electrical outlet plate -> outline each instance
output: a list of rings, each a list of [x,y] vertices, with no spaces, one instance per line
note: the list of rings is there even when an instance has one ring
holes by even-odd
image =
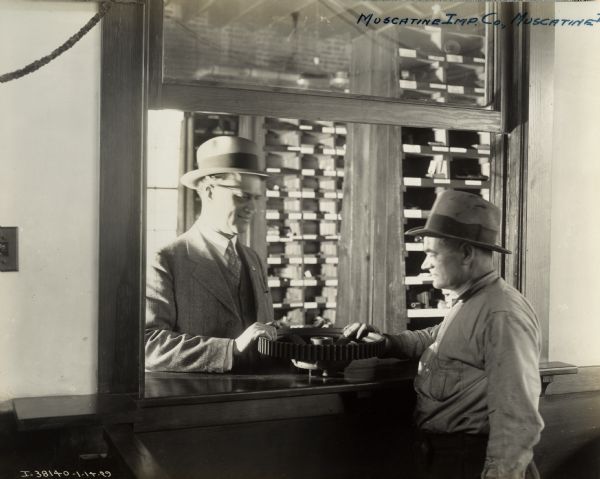
[[[17,227],[0,227],[0,272],[14,271],[18,271],[18,232]]]

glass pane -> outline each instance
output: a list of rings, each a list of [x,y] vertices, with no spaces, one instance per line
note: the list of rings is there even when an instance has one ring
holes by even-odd
[[[147,226],[146,233],[147,243],[146,248],[148,265],[153,258],[156,251],[176,238],[177,234],[180,163],[184,153],[181,134],[183,114],[177,111],[164,110],[162,111],[149,111],[148,116],[147,151],[147,178],[146,197],[147,211],[146,222]]]
[[[240,231],[239,241],[255,249],[267,274],[259,288],[268,287],[273,306],[272,316],[251,318],[261,321],[272,318],[282,328],[343,327],[353,314],[366,316],[372,307],[371,276],[383,274],[370,268],[383,247],[390,251],[388,268],[402,277],[391,294],[399,314],[391,314],[395,325],[415,330],[439,323],[448,309],[444,290],[434,289],[432,276],[423,270],[424,251],[422,239],[402,234],[406,229],[424,225],[437,195],[448,188],[471,192],[493,200],[499,192],[493,190],[497,168],[491,134],[486,132],[376,125],[255,116],[240,116],[226,113],[150,111],[147,149],[158,153],[149,156],[147,202],[148,298],[165,305],[157,322],[157,309],[148,310],[153,351],[160,350],[177,357],[181,350],[170,351],[171,339],[179,336],[234,339],[244,331],[241,322],[222,320],[231,316],[233,308],[217,309],[219,321],[210,323],[207,315],[195,316],[199,311],[211,311],[215,304],[238,308],[240,303],[224,303],[218,292],[229,287],[218,269],[216,252],[203,256],[217,266],[216,275],[198,276],[199,268],[193,267],[194,274],[187,276],[183,264],[195,260],[184,254],[175,268],[163,253],[158,263],[153,253],[167,246],[169,252],[183,243],[175,237],[199,224],[210,227],[216,216],[203,214],[194,191],[172,184],[172,177],[199,167],[194,162],[196,148],[215,136],[234,135],[254,140],[266,161],[265,197],[257,202],[249,230]],[[219,374],[187,376],[167,376],[164,371],[206,372],[206,363],[190,368],[184,364],[159,363],[154,354],[149,359],[155,361],[146,373],[145,397],[154,398],[171,395],[210,395],[274,389],[315,387],[317,379],[301,369],[291,369],[291,361],[281,360],[275,373],[262,369],[259,362],[248,364],[254,374],[238,376],[239,369],[226,370],[232,380],[219,380]],[[377,161],[384,161],[395,180],[379,185],[387,205],[396,204],[399,208],[389,208],[379,221],[391,222],[398,234],[397,242],[377,243],[374,225],[378,200],[372,190]],[[203,299],[193,316],[181,312],[186,297]],[[346,384],[347,376],[334,374],[327,378],[328,384]],[[391,141],[379,142],[388,133]],[[178,280],[171,279],[176,269]]]
[[[303,90],[366,95],[421,101],[483,106],[489,103],[487,91],[492,91],[488,81],[492,64],[487,39],[491,32],[485,23],[497,19],[495,12],[486,17],[486,2],[448,3],[385,1],[364,2],[331,0],[267,0],[259,2],[236,0],[172,0],[165,3],[163,75],[167,79],[194,80],[219,85],[290,88]]]

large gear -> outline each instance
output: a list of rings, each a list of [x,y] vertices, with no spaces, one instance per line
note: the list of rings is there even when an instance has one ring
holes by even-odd
[[[278,339],[274,341],[261,336],[258,341],[258,352],[269,357],[308,362],[326,362],[343,361],[347,362],[359,359],[365,359],[378,356],[384,352],[385,342],[384,338],[371,342],[349,342],[343,337],[341,328],[294,328],[278,330]],[[310,337],[328,337],[333,338],[333,344],[310,344]],[[305,343],[301,343],[296,338],[300,338]]]

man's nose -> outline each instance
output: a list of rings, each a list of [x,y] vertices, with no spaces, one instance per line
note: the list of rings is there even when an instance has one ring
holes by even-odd
[[[425,270],[429,270],[432,267],[430,261],[428,257],[426,256],[424,261],[423,262],[421,266],[421,269]]]

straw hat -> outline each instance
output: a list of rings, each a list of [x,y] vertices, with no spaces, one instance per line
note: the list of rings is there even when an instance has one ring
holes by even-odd
[[[243,138],[232,136],[217,136],[200,145],[196,152],[196,156],[198,168],[188,172],[181,177],[180,181],[185,187],[196,189],[198,180],[209,175],[223,173],[242,173],[266,177],[264,159],[255,143]]]

